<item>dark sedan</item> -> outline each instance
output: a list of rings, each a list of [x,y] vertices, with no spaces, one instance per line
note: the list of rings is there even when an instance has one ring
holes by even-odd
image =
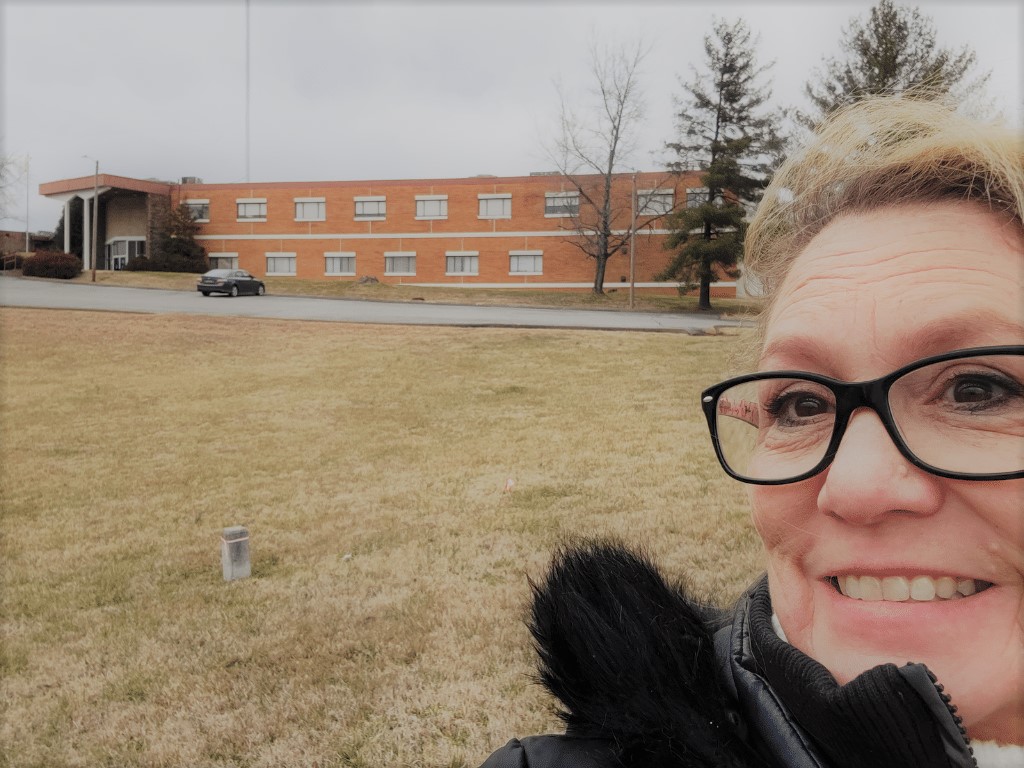
[[[223,293],[233,297],[243,294],[265,295],[265,284],[244,270],[218,269],[213,269],[202,275],[197,284],[197,290],[207,297],[212,293]]]

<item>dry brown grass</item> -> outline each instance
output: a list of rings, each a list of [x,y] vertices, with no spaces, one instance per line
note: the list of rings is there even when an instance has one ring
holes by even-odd
[[[724,360],[736,338],[633,333],[381,327],[242,319],[5,309],[0,310],[2,385],[2,633],[0,650],[0,764],[16,766],[473,766],[510,737],[559,728],[549,699],[530,681],[533,660],[523,620],[528,597],[527,576],[541,573],[553,545],[570,534],[613,534],[647,545],[666,569],[727,600],[759,570],[760,549],[747,521],[743,489],[725,478],[712,457],[697,406],[699,388],[726,373]],[[252,534],[253,578],[224,584],[219,565],[219,531],[243,523]],[[515,492],[501,493],[507,477],[515,478]]]
[[[623,310],[628,310],[628,289],[624,284],[605,283],[606,295],[597,296],[588,291],[561,291],[530,289],[472,289],[380,284],[360,284],[354,281],[300,279],[289,277],[264,278],[269,293],[277,295],[310,296],[404,302],[419,301],[487,306],[515,306]],[[180,273],[97,271],[97,284],[195,291],[197,275]],[[689,313],[698,311],[696,296],[654,295],[636,291],[634,311]],[[729,316],[753,316],[761,309],[761,299],[714,299],[711,314]],[[74,282],[91,282],[91,272],[85,271]]]

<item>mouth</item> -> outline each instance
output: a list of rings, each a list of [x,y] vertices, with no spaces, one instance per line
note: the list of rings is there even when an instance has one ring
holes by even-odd
[[[992,583],[978,579],[947,576],[934,577],[925,575],[880,577],[867,575],[830,575],[826,580],[838,593],[848,598],[870,602],[938,602],[965,599],[993,587]]]

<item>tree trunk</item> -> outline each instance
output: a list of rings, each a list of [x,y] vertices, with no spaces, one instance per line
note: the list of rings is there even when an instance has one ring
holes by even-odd
[[[711,310],[712,308],[710,301],[710,284],[711,280],[707,277],[702,275],[700,281],[698,310]]]
[[[596,257],[596,263],[595,278],[593,288],[593,293],[596,295],[604,295],[603,286],[605,276],[607,257]]]

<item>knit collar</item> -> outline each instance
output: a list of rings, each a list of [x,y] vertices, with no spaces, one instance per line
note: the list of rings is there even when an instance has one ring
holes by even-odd
[[[762,582],[750,595],[748,606],[751,652],[759,669],[797,722],[831,763],[846,768],[905,768],[912,766],[935,768],[973,768],[976,764],[958,719],[949,711],[948,700],[930,672],[922,664],[909,664],[903,667],[887,664],[870,669],[845,685],[840,685],[826,668],[779,638],[772,625],[772,608],[766,583]]]

